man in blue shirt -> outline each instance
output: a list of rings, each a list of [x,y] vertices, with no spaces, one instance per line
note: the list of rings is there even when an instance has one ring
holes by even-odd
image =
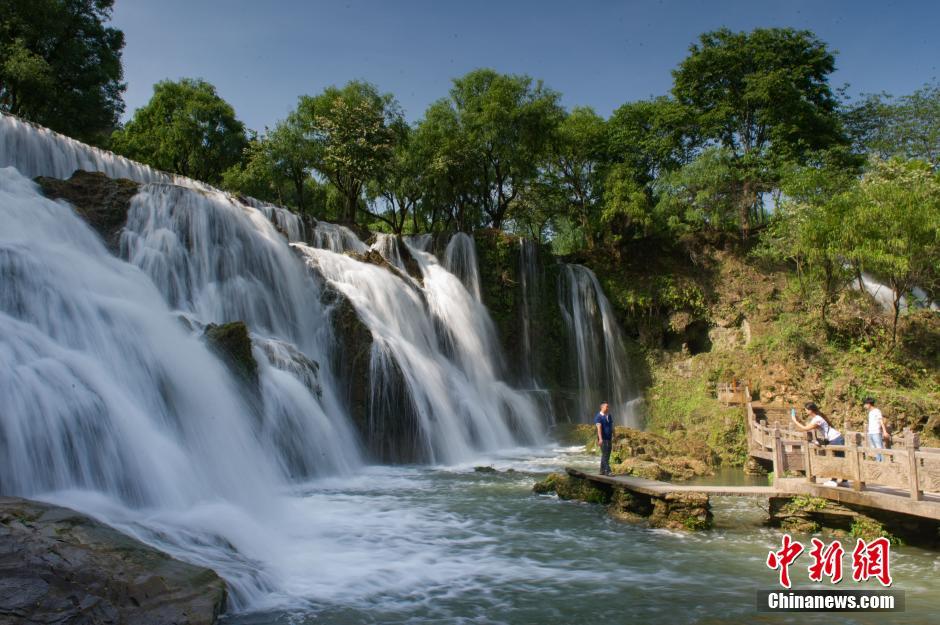
[[[601,451],[601,456],[600,473],[603,475],[612,475],[609,460],[611,452],[613,429],[612,417],[609,413],[609,407],[607,402],[600,404],[600,411],[595,417],[594,422],[596,426],[598,443]]]

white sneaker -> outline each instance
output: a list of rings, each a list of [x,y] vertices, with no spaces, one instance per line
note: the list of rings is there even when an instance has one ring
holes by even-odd
[[[838,486],[838,483],[834,480],[829,480],[823,483],[823,485],[827,486],[831,486],[833,487]]]

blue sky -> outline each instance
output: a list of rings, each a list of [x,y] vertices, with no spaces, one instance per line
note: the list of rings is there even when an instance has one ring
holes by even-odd
[[[341,0],[336,2],[239,0],[116,0],[113,23],[126,33],[125,66],[127,116],[149,99],[154,82],[167,78],[196,77],[211,81],[249,127],[259,130],[285,116],[301,94],[316,94],[326,86],[357,78],[370,81],[397,97],[410,120],[418,120],[429,103],[446,95],[452,78],[478,67],[491,67],[501,72],[529,74],[562,93],[565,106],[589,105],[605,116],[622,103],[668,92],[672,72],[700,33],[725,26],[737,31],[762,26],[789,26],[813,30],[838,53],[833,86],[850,85],[849,94],[873,92],[908,93],[940,75],[940,3],[929,1],[888,2],[832,0],[774,2],[755,0],[749,2],[690,0],[634,2],[592,1],[515,1]]]

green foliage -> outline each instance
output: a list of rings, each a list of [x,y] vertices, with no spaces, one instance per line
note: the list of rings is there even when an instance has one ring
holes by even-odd
[[[853,538],[861,538],[867,541],[873,540],[879,538],[887,538],[892,545],[902,545],[903,541],[898,537],[891,534],[877,521],[869,517],[863,515],[859,515],[854,518],[848,534]]]
[[[698,44],[691,46],[689,55],[674,72],[673,93],[679,103],[690,108],[703,141],[722,145],[734,172],[729,178],[739,180],[728,200],[738,208],[738,221],[744,235],[748,234],[753,219],[761,217],[760,195],[773,188],[778,164],[785,160],[801,161],[808,152],[828,148],[845,142],[836,108],[837,103],[827,80],[834,69],[834,58],[825,44],[811,32],[777,28],[759,28],[747,33],[723,29],[703,34]]]
[[[525,75],[504,75],[489,69],[478,69],[454,80],[449,99],[437,104],[439,117],[446,115],[450,126],[457,134],[457,142],[463,145],[456,158],[469,168],[460,179],[465,196],[473,201],[482,212],[488,224],[496,229],[501,227],[511,204],[522,189],[538,174],[538,166],[549,145],[553,131],[561,120],[562,110],[558,103],[560,95]],[[440,158],[452,158],[441,153]]]
[[[122,94],[125,88],[121,60],[124,38],[122,31],[105,26],[111,15],[113,0],[3,0],[0,17],[0,110],[15,114],[76,138],[98,144],[105,142],[124,109]]]
[[[545,174],[544,186],[555,191],[563,201],[558,208],[568,214],[581,226],[587,247],[591,249],[595,246],[598,223],[603,171],[607,149],[607,134],[604,120],[589,108],[576,108],[569,114],[565,115],[555,130],[551,145],[551,150]]]
[[[740,185],[739,173],[734,164],[731,152],[725,148],[717,147],[706,149],[695,159],[678,170],[664,174],[654,184],[659,199],[655,209],[658,220],[668,232],[678,235],[699,231],[720,232],[736,226],[739,200],[736,192]]]
[[[885,160],[896,156],[927,161],[936,169],[940,164],[940,85],[929,84],[909,95],[893,98],[885,94],[869,95],[848,109],[844,114],[846,126],[858,152],[869,152]]]
[[[343,221],[355,223],[364,188],[367,182],[380,175],[393,157],[396,137],[394,127],[402,123],[401,108],[391,94],[380,94],[373,84],[352,80],[342,88],[329,87],[317,96],[302,96],[295,111],[289,116],[287,127],[296,129],[299,151],[309,160],[308,166],[323,175],[340,193],[345,201]]]
[[[393,153],[386,167],[367,183],[367,193],[371,200],[381,200],[384,204],[386,210],[379,212],[366,211],[394,233],[401,235],[405,229],[408,217],[412,217],[411,230],[419,233],[422,229],[419,220],[419,210],[428,188],[427,178],[430,164],[427,159],[427,151],[415,144],[415,132],[402,118],[391,125],[395,136]]]
[[[607,123],[609,154],[612,161],[623,165],[632,172],[638,184],[646,184],[658,178],[662,173],[676,169],[691,159],[693,147],[698,141],[691,109],[668,97],[659,98],[626,103],[614,111]]]
[[[185,78],[179,81],[162,81],[154,85],[154,93],[148,104],[136,111],[132,119],[112,136],[111,147],[117,152],[160,169],[215,184],[221,183],[224,171],[238,163],[247,144],[244,126],[236,117],[233,108],[216,93],[215,87],[205,81]]]
[[[894,306],[893,341],[896,341],[901,297],[911,294],[915,286],[925,287],[933,291],[940,280],[940,181],[925,161],[894,159],[890,161],[875,161],[858,186],[855,196],[856,214],[851,224],[857,233],[852,252],[854,257],[860,259],[863,267],[884,280],[892,289]]]

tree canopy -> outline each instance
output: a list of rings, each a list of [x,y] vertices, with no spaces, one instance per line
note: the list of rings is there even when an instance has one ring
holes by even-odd
[[[289,117],[289,124],[297,129],[306,145],[311,167],[325,177],[340,193],[344,199],[344,213],[340,219],[354,224],[366,183],[380,174],[393,157],[396,137],[393,126],[401,122],[402,114],[399,105],[391,94],[381,94],[373,84],[353,80],[342,88],[330,87],[317,96],[302,96],[295,111]]]
[[[784,28],[759,28],[749,32],[734,32],[724,29],[703,34],[698,44],[691,45],[689,55],[674,72],[673,94],[680,103],[690,108],[702,140],[724,146],[742,182],[735,192],[742,232],[747,235],[760,203],[761,194],[771,189],[776,179],[776,164],[784,160],[801,161],[808,152],[821,150],[845,142],[837,109],[838,102],[827,80],[834,69],[834,57],[826,45],[810,32]]]
[[[179,81],[161,81],[154,86],[154,93],[148,104],[136,111],[132,119],[112,136],[112,147],[115,151],[158,168],[215,184],[221,182],[223,172],[240,161],[247,142],[244,125],[237,119],[233,108],[218,95],[214,87],[205,81],[185,78]]]
[[[124,109],[122,95],[125,88],[121,60],[124,38],[122,31],[104,25],[111,17],[113,0],[1,0],[0,5],[0,109],[82,140],[98,144],[106,141]]]

